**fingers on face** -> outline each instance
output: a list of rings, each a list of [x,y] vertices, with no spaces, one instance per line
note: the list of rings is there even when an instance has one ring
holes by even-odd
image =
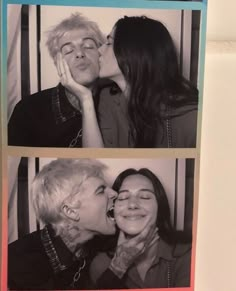
[[[145,251],[146,245],[144,242],[139,242],[141,243],[137,244],[136,248],[139,250],[139,254],[141,254]]]
[[[58,73],[60,77],[61,78],[65,78],[63,79],[67,78],[69,70],[69,68],[61,53],[58,53],[56,57],[56,64]]]
[[[58,73],[61,78],[63,78],[65,74],[65,69],[64,62],[65,62],[63,58],[61,53],[58,53],[57,56],[57,67]]]
[[[61,77],[62,73],[61,75],[61,70],[60,57],[60,53],[57,53],[56,58],[56,65],[59,77]]]

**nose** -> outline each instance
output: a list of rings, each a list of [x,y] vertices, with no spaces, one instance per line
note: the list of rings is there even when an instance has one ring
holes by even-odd
[[[98,49],[99,55],[101,56],[103,53],[104,48],[105,44],[101,45]]]
[[[107,194],[109,199],[113,199],[113,200],[117,198],[118,195],[117,192],[112,189],[108,187],[107,188]]]
[[[128,208],[131,209],[135,209],[139,207],[138,201],[136,197],[132,196],[130,198],[129,196],[128,203]]]
[[[84,51],[82,47],[81,47],[77,49],[76,52],[76,58],[84,58],[85,56],[85,55]]]

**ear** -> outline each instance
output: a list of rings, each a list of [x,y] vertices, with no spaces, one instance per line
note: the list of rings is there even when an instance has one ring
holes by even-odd
[[[75,208],[74,206],[67,203],[68,204],[63,204],[61,208],[62,211],[65,216],[70,219],[75,221],[79,221],[80,220],[79,213],[79,205],[77,204]]]

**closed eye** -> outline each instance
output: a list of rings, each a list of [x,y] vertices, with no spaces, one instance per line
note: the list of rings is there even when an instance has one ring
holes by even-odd
[[[125,191],[123,193],[122,191],[119,193],[118,194],[117,200],[120,201],[127,200],[129,197],[129,193]]]
[[[103,195],[105,192],[106,187],[102,185],[103,186],[98,187],[98,189],[96,191],[96,195]]]
[[[72,53],[74,50],[74,48],[72,46],[66,45],[63,47],[62,47],[61,51],[63,55],[67,55]]]
[[[120,201],[127,200],[129,198],[127,197],[120,197],[118,196],[117,200]]]
[[[85,39],[83,42],[82,47],[85,49],[97,49],[97,45],[95,41],[93,39],[87,38],[89,39]]]
[[[84,44],[83,47],[85,49],[96,49],[98,48],[94,45],[90,44]]]
[[[69,50],[71,51],[64,52],[64,55],[67,55],[72,53],[73,51],[74,50]]]

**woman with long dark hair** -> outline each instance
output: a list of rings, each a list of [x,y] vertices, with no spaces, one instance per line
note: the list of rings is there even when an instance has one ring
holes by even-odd
[[[179,243],[170,221],[170,211],[166,193],[159,179],[149,169],[143,168],[139,170],[129,169],[122,172],[114,182],[113,189],[119,193],[114,208],[114,215],[118,230],[118,237],[114,251],[101,253],[96,256],[91,265],[90,272],[93,282],[98,289],[127,289],[150,288],[183,287],[190,286],[190,274],[191,248],[189,243]]]
[[[103,143],[105,147],[137,147],[141,148],[192,147],[196,146],[198,90],[188,81],[182,75],[179,67],[177,53],[172,39],[166,27],[159,21],[143,16],[135,16],[120,18],[114,26],[112,32],[107,38],[107,42],[99,48],[100,56],[100,70],[99,77],[108,78],[115,82],[114,86],[105,88],[101,91],[98,112],[98,121],[102,136],[96,132],[96,127],[92,130],[95,118],[91,118],[91,110],[88,119],[91,125],[90,130],[85,127],[84,131],[86,142],[85,146],[101,146]],[[92,100],[86,92],[85,113],[88,112],[88,100]],[[76,94],[81,97],[81,91],[76,88]]]

